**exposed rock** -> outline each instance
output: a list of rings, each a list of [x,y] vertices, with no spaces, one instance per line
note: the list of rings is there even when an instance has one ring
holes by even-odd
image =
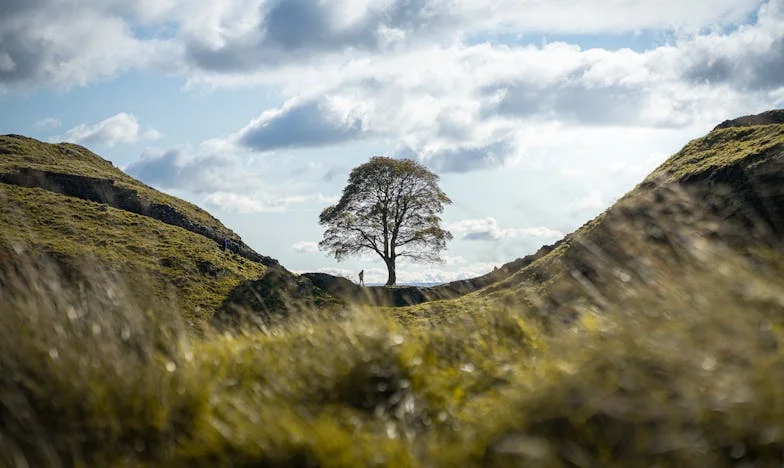
[[[115,208],[150,217],[167,224],[179,227],[211,239],[221,246],[228,240],[231,251],[245,258],[269,266],[275,266],[279,264],[277,260],[257,253],[238,238],[230,239],[215,229],[195,222],[169,205],[156,203],[141,196],[134,190],[116,185],[114,180],[53,172],[27,168],[20,168],[13,172],[0,173],[0,183],[12,184],[24,187],[39,188],[65,195],[105,204]]]
[[[679,184],[691,193],[693,199],[705,201],[701,209],[728,221],[733,221],[735,226],[740,225],[744,227],[744,235],[751,235],[757,240],[768,244],[784,241],[784,146],[779,145],[751,157],[743,158],[726,165],[680,179]],[[722,223],[722,231],[729,231],[733,225]],[[784,110],[778,114],[784,120]]]
[[[761,125],[781,124],[784,123],[784,110],[772,110],[755,115],[750,115],[730,120],[727,120],[718,125],[714,130],[735,127],[745,127]]]
[[[419,304],[430,301],[452,299],[474,292],[498,282],[506,278],[550,252],[559,245],[561,241],[555,244],[542,247],[534,254],[510,262],[495,270],[479,277],[456,281],[432,287],[403,286],[393,287],[378,286],[362,287],[345,278],[338,277],[323,273],[304,273],[302,276],[307,278],[318,288],[351,303],[391,307],[401,307]]]
[[[206,260],[198,260],[196,263],[199,272],[205,275],[213,277],[218,278],[224,275],[224,270],[211,262]]]
[[[271,324],[302,312],[333,305],[342,304],[339,300],[331,296],[316,286],[306,276],[297,276],[280,267],[272,268],[260,279],[245,281],[235,288],[227,297],[219,310],[212,319],[215,324],[221,326],[254,323]]]

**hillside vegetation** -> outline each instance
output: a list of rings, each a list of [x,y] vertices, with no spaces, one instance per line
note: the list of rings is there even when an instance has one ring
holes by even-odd
[[[117,186],[132,189],[148,200],[173,207],[191,219],[224,234],[228,237],[237,239],[238,237],[205,211],[187,202],[159,192],[141,183],[114,167],[110,161],[104,159],[81,146],[69,143],[50,144],[18,135],[0,136],[0,174],[10,174],[20,170],[36,170],[59,174],[65,174],[113,181]]]
[[[741,126],[729,120],[705,137],[690,142],[608,210],[513,272],[508,276],[461,299],[469,308],[483,303],[522,304],[546,326],[572,322],[584,313],[604,309],[609,304],[625,301],[640,294],[667,295],[653,279],[660,275],[682,278],[698,263],[694,257],[703,251],[727,251],[729,255],[738,255],[755,264],[761,264],[770,257],[778,255],[784,242],[784,124]],[[447,313],[455,308],[449,303],[432,303],[399,310],[399,314],[409,317],[430,317],[443,309]],[[784,111],[764,114],[770,119],[782,118]],[[742,122],[751,118],[737,119]]]
[[[392,308],[363,305],[319,309],[301,278],[254,280],[265,292],[291,291],[298,308],[283,321],[263,321],[245,329],[216,332],[207,327],[196,337],[174,307],[151,308],[116,274],[90,264],[79,268],[80,288],[71,288],[59,263],[21,248],[6,251],[0,275],[0,466],[555,466],[782,466],[784,458],[784,220],[784,125],[766,117],[719,128],[686,146],[614,206],[553,247],[511,266],[491,283],[457,298]],[[100,216],[100,204],[94,212],[69,208],[64,216]],[[36,226],[40,243],[51,233]],[[13,194],[19,204],[34,192]],[[123,223],[124,212],[111,223]]]
[[[158,307],[176,307],[192,323],[198,325],[211,317],[232,289],[242,281],[257,278],[277,262],[254,252],[244,245],[239,237],[206,212],[187,202],[161,193],[135,180],[83,147],[67,143],[51,144],[20,136],[1,136],[0,142],[0,251],[20,249],[27,251],[37,259],[46,258],[54,261],[66,279],[74,283],[84,281],[81,272],[97,263],[103,270],[118,273],[125,286],[137,296]],[[233,251],[220,249],[224,238],[232,242]]]

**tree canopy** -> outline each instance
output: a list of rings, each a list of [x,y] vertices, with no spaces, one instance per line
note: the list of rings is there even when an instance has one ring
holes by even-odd
[[[440,215],[446,205],[453,203],[438,186],[439,177],[422,165],[410,159],[396,159],[385,157],[374,157],[352,170],[347,184],[338,203],[323,210],[320,216],[319,223],[327,228],[319,245],[321,249],[332,253],[339,262],[346,257],[368,251],[375,252],[384,260],[388,271],[387,286],[396,284],[396,260],[401,257],[423,262],[441,262],[440,254],[452,236],[448,231],[442,228]]]

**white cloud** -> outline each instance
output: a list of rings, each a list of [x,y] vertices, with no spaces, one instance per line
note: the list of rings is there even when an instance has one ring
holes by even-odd
[[[585,210],[592,211],[601,209],[610,206],[605,201],[601,191],[599,190],[593,190],[588,194],[574,201],[572,205],[574,209],[581,211]]]
[[[320,194],[303,194],[281,195],[269,192],[262,192],[258,191],[246,193],[216,191],[208,194],[204,199],[206,204],[212,207],[226,211],[245,214],[274,212],[279,213],[285,212],[297,205],[312,203],[322,204],[333,199]]]
[[[298,242],[292,245],[292,247],[296,252],[301,253],[316,253],[320,252],[318,242],[301,241],[303,242]]]
[[[285,212],[292,204],[304,202],[304,199],[300,197],[277,197],[266,194],[254,194],[250,195],[228,192],[215,192],[208,195],[205,200],[208,205],[217,208],[227,211],[245,214],[269,212]]]
[[[3,4],[3,14],[0,20],[0,44],[4,44],[0,56],[0,88],[15,86],[53,85],[63,87],[87,83],[110,77],[122,71],[165,65],[176,59],[178,47],[163,40],[155,39],[140,39],[134,35],[132,25],[136,25],[136,18],[112,8],[113,1],[103,2],[88,0],[65,2],[54,0],[42,0],[26,1],[12,0]]]
[[[448,265],[462,265],[467,263],[467,261],[464,257],[460,256],[445,256],[444,259],[444,263]]]
[[[608,3],[598,0],[535,2],[465,0],[460,2],[383,0],[316,2],[300,0],[178,0],[134,2],[79,0],[66,9],[49,0],[11,3],[6,20],[0,20],[0,35],[7,43],[0,82],[83,83],[133,68],[155,67],[183,74],[191,82],[214,86],[272,86],[288,98],[282,105],[266,110],[226,140],[262,152],[291,148],[324,146],[362,139],[386,139],[399,143],[398,154],[415,157],[441,172],[461,172],[518,164],[531,149],[529,127],[555,122],[573,126],[681,127],[714,123],[736,114],[755,112],[782,100],[780,90],[784,85],[784,17],[781,0],[719,0],[640,2]],[[622,41],[622,34],[658,32],[666,44],[646,51],[590,49],[534,36],[607,34]],[[729,28],[735,21],[746,21],[757,11],[755,23]],[[43,37],[58,37],[57,43],[43,48]],[[72,138],[85,138],[86,129],[77,127]],[[141,135],[151,140],[161,135],[149,129]],[[516,36],[532,42],[507,39]]]
[[[342,61],[341,52],[361,57],[393,51],[413,49],[434,44],[452,44],[472,38],[496,34],[626,34],[652,29],[698,31],[707,25],[726,24],[743,19],[759,5],[758,0],[698,0],[686,5],[677,0],[616,2],[609,5],[603,0],[560,0],[544,2],[465,0],[458,2],[439,0],[406,1],[402,0],[380,0],[315,2],[308,0],[272,0],[229,3],[215,0],[194,10],[205,12],[183,18],[182,36],[189,61],[198,68],[218,73],[233,73],[290,64],[334,59]]]
[[[160,138],[161,134],[156,130],[150,129],[142,133],[140,125],[136,117],[131,114],[121,112],[102,121],[91,124],[81,124],[66,131],[63,135],[53,138],[55,140],[66,141],[76,143],[98,143],[113,146],[119,143],[132,143],[137,141],[141,138],[151,139]]]
[[[455,233],[463,234],[463,238],[467,240],[486,241],[497,241],[503,239],[523,238],[547,240],[556,240],[565,236],[562,232],[546,227],[514,228],[501,228],[496,219],[492,217],[463,220],[446,226],[448,230]]]
[[[468,0],[457,2],[441,0],[336,0],[324,3],[307,0],[142,0],[131,2],[116,0],[76,0],[64,3],[57,0],[9,1],[5,4],[0,26],[0,86],[49,84],[68,86],[109,78],[130,69],[155,69],[185,74],[189,79],[228,83],[258,80],[285,87],[302,72],[325,79],[358,62],[365,62],[371,69],[409,55],[409,64],[414,56],[430,52],[447,52],[462,45],[494,40],[504,36],[529,38],[542,35],[619,35],[659,31],[698,32],[747,20],[760,6],[760,0],[695,0],[686,4],[679,0],[607,2],[603,0],[560,0],[535,2]],[[762,27],[770,26],[780,13],[780,0],[769,0],[760,11]],[[406,70],[411,77],[432,66],[425,61],[415,68]]]
[[[206,204],[214,208],[237,213],[285,212],[297,205],[324,205],[336,203],[338,197],[324,194],[313,189],[309,182],[301,180],[301,170],[295,171],[286,179],[277,172],[280,168],[280,162],[263,158],[255,158],[229,140],[213,139],[202,142],[196,146],[184,145],[163,150],[148,149],[135,161],[124,169],[128,174],[158,188],[170,190],[183,190],[200,195]]]
[[[396,273],[399,285],[418,283],[444,283],[477,277],[492,271],[498,264],[483,262],[477,262],[463,265],[456,269],[446,269],[434,267],[424,268],[403,264],[398,266]],[[359,270],[363,269],[366,283],[375,284],[384,284],[388,278],[386,268],[366,267],[357,266],[355,270],[335,267],[326,267],[313,270],[298,270],[294,272],[300,274],[308,272],[326,273],[335,276],[346,278],[357,283]]]
[[[463,265],[456,269],[449,269],[433,267],[427,268],[409,268],[402,265],[397,268],[396,274],[398,284],[429,283],[444,283],[477,277],[492,271],[496,264],[481,262]],[[372,283],[385,284],[387,277],[387,271],[382,268],[365,268],[365,278],[367,282]]]
[[[35,122],[33,126],[37,129],[42,130],[47,130],[56,128],[61,127],[62,123],[58,118],[48,117]]]
[[[372,57],[354,53],[340,60],[316,60],[301,64],[271,67],[258,74],[248,71],[200,75],[217,86],[242,82],[280,87],[290,98],[282,107],[267,110],[232,137],[253,150],[266,151],[281,148],[328,145],[362,139],[385,139],[399,143],[396,155],[420,159],[439,172],[461,172],[517,165],[544,138],[537,132],[552,125],[573,127],[681,128],[696,127],[707,128],[731,116],[764,110],[782,98],[778,90],[784,87],[784,20],[780,0],[774,0],[761,7],[758,22],[725,32],[686,34],[663,46],[645,51],[589,49],[561,42],[526,45],[454,42],[421,44],[399,49],[377,51]],[[673,2],[671,11],[657,13],[645,5],[631,2],[617,7],[625,11],[639,11],[659,19],[679,14]],[[749,11],[751,4],[735,10],[728,2],[715,6],[716,19],[735,17],[742,11]],[[690,8],[695,15],[708,15],[707,3]],[[557,2],[573,13],[578,11],[576,2]]]
[[[163,133],[153,128],[152,128],[145,130],[141,137],[142,139],[149,140],[158,140],[164,137]]]
[[[265,151],[283,148],[322,146],[344,142],[359,137],[363,132],[363,122],[356,109],[341,103],[339,98],[314,100],[294,99],[287,101],[282,108],[264,112],[261,116],[251,122],[233,137],[239,144],[257,151]]]

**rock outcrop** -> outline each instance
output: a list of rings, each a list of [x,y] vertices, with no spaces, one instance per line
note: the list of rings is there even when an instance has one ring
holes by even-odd
[[[761,125],[780,124],[784,124],[784,110],[772,110],[759,114],[740,117],[735,119],[727,120],[718,125],[714,130],[735,127],[747,127]]]
[[[310,280],[314,286],[328,293],[351,303],[390,307],[401,307],[419,304],[431,301],[453,299],[480,290],[507,278],[547,254],[559,245],[560,241],[555,244],[542,247],[534,254],[523,257],[508,263],[497,269],[479,277],[461,280],[430,287],[404,286],[391,287],[379,286],[361,287],[346,278],[338,277],[323,273],[304,273],[302,276]]]
[[[254,324],[270,325],[295,315],[319,309],[343,305],[342,301],[327,293],[314,284],[308,277],[295,275],[280,267],[269,268],[265,275],[258,279],[245,281],[241,283],[229,293],[224,302],[213,318],[213,324],[220,327]]]
[[[157,203],[140,196],[135,190],[117,185],[114,180],[54,172],[28,168],[19,168],[12,172],[0,173],[0,183],[10,184],[24,187],[39,188],[56,193],[99,203],[104,203],[114,208],[120,209],[152,218],[167,224],[179,227],[208,238],[249,260],[269,266],[278,266],[278,260],[258,254],[237,237],[229,238],[215,229],[198,223],[166,204]]]

